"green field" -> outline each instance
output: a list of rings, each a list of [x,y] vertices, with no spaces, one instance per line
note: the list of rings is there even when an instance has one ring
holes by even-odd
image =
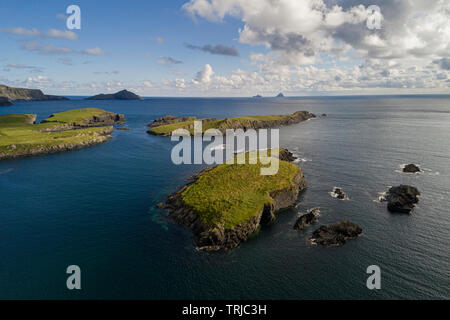
[[[86,119],[93,114],[98,114],[98,111],[105,112],[100,109],[89,109],[85,110],[81,109],[61,113],[49,119],[57,119],[58,122],[51,122],[36,124],[29,124],[30,119],[34,118],[34,115],[24,114],[12,114],[0,116],[0,156],[21,154],[51,147],[68,145],[93,141],[97,139],[107,131],[113,130],[111,126],[86,128],[74,130],[69,130],[54,132],[46,132],[41,130],[55,127],[56,123],[74,123],[78,121]]]
[[[92,118],[93,116],[97,116],[105,112],[104,110],[97,108],[85,108],[81,109],[76,109],[54,114],[50,117],[41,121],[45,123],[48,122],[52,122],[65,123],[74,124]]]
[[[297,174],[302,173],[300,167],[292,163],[276,159],[279,163],[279,169],[277,174],[273,175],[260,175],[260,168],[268,166],[260,163],[254,164],[221,164],[212,169],[201,174],[198,180],[186,188],[181,195],[183,202],[187,205],[193,208],[203,221],[208,224],[222,225],[226,228],[230,228],[246,221],[260,213],[265,204],[272,204],[272,199],[269,195],[269,191],[294,188],[294,179]],[[254,151],[252,156],[257,156]]]

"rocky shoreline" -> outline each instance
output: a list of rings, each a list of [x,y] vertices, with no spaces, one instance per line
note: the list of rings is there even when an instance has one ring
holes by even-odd
[[[114,131],[113,128],[106,128],[103,130],[98,132],[95,137],[87,141],[75,143],[65,143],[57,145],[48,146],[44,146],[30,149],[25,151],[19,151],[13,154],[5,154],[0,152],[0,160],[12,160],[20,158],[30,157],[42,155],[51,154],[69,151],[80,149],[100,144],[112,139],[111,133]],[[16,147],[12,144],[11,147],[13,149]]]
[[[277,211],[290,207],[296,203],[299,192],[306,188],[306,181],[301,171],[294,177],[293,186],[285,189],[271,190],[269,194],[272,200],[270,204],[265,204],[263,208],[257,214],[246,221],[230,228],[226,228],[220,224],[210,224],[203,222],[200,217],[194,209],[184,203],[182,194],[190,184],[194,183],[204,175],[216,167],[206,169],[194,176],[189,184],[174,194],[170,196],[163,206],[167,210],[170,217],[177,223],[190,229],[193,233],[195,242],[199,250],[206,251],[225,251],[238,247],[241,242],[245,242],[249,237],[259,229],[260,225],[269,223],[275,220],[275,215]],[[280,160],[283,160],[280,152]]]

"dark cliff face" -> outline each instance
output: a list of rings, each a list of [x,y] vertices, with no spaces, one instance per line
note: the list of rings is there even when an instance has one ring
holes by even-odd
[[[8,98],[4,97],[0,97],[0,106],[11,106],[12,104]]]
[[[143,100],[143,98],[139,96],[134,93],[127,90],[123,90],[113,94],[100,94],[85,99],[87,100]]]
[[[0,96],[8,99],[11,101],[37,101],[60,100],[68,100],[67,98],[59,96],[49,95],[45,95],[41,90],[35,89],[18,88],[10,87],[4,85],[0,85]]]

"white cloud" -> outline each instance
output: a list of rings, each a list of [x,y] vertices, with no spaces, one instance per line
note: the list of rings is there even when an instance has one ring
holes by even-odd
[[[88,48],[81,51],[81,53],[91,55],[104,55],[107,53],[104,50],[97,46],[98,47],[92,48]]]
[[[206,64],[203,69],[196,74],[196,77],[192,80],[194,84],[207,84],[211,82],[211,78],[214,74],[214,72],[212,68],[209,64]]]
[[[42,32],[36,29],[37,28],[28,29],[21,27],[16,27],[14,28],[0,28],[0,31],[6,32],[11,34],[18,35],[31,36],[47,38],[58,38],[70,40],[77,40],[78,36],[75,32],[67,30],[50,29],[46,32]]]

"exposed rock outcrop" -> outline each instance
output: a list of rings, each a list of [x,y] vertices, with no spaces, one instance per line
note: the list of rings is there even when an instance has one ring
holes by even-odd
[[[346,220],[344,221],[335,223],[331,225],[323,226],[314,231],[310,240],[314,244],[319,244],[328,247],[339,246],[345,244],[347,240],[351,239],[355,239],[362,234],[362,228],[355,223]]]
[[[143,100],[143,98],[139,96],[134,93],[127,90],[123,90],[112,94],[100,94],[86,98],[86,100]]]
[[[195,116],[179,117],[171,115],[168,115],[163,117],[155,119],[152,123],[148,124],[148,127],[156,127],[158,126],[187,121],[197,120]]]
[[[421,171],[420,167],[414,164],[408,164],[406,165],[405,165],[402,171],[405,173],[416,173],[421,172]]]
[[[295,231],[296,230],[299,230],[304,228],[314,223],[318,220],[318,216],[320,215],[320,209],[318,208],[313,208],[308,210],[306,214],[301,215],[296,221],[293,227]]]
[[[69,99],[61,96],[45,95],[41,90],[37,89],[16,88],[3,85],[0,85],[0,96],[8,99],[11,101],[37,101],[60,100],[69,100]]]
[[[418,195],[419,197],[420,193],[417,188],[407,185],[399,185],[401,186],[391,187],[387,193],[385,199],[388,203],[387,207],[390,212],[411,213],[415,205],[419,200]]]
[[[298,158],[294,156],[292,152],[288,151],[287,149],[281,148],[279,151],[279,159],[285,161],[291,162],[297,159]]]

